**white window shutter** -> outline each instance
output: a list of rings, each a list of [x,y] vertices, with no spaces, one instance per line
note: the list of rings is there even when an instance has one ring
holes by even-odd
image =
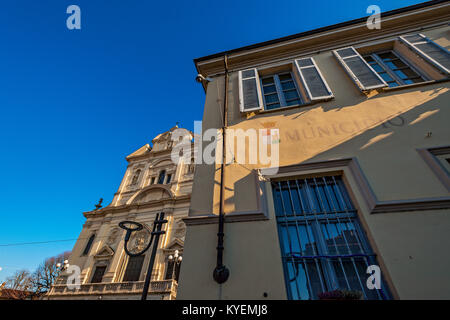
[[[358,86],[362,91],[380,88],[388,86],[387,84],[369,64],[365,60],[353,47],[348,47],[332,51],[337,59],[341,64],[353,80]]]
[[[261,92],[260,82],[258,73],[256,69],[250,69],[246,70],[239,71],[239,92],[240,112],[248,112],[262,109],[263,107]]]
[[[328,99],[333,97],[333,94],[325,79],[321,73],[313,58],[304,58],[300,59],[296,59],[294,63],[300,76],[300,78],[307,92],[308,96],[311,101]]]
[[[436,67],[444,73],[448,75],[450,74],[450,52],[425,36],[421,34],[415,34],[411,35],[399,36],[400,41],[405,44],[424,59]]]

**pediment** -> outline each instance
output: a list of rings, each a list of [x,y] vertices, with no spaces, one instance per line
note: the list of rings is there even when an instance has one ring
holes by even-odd
[[[168,187],[159,185],[153,185],[143,189],[138,192],[128,200],[127,204],[141,204],[153,201],[166,199],[170,199],[174,198],[174,194]]]
[[[172,134],[175,130],[180,129],[184,130],[185,134],[183,135],[188,135],[192,141],[193,136],[192,132],[186,129],[180,128],[176,125],[169,130],[156,136],[152,141],[153,146],[152,150],[153,152],[157,152],[166,150],[170,149],[180,141],[173,141]],[[182,140],[180,136],[181,141]]]
[[[99,259],[103,259],[112,257],[114,255],[114,251],[110,246],[106,245],[105,245],[95,254],[94,258]]]
[[[175,238],[165,249],[164,247],[164,251],[169,251],[182,250],[184,247],[184,243],[181,239]]]

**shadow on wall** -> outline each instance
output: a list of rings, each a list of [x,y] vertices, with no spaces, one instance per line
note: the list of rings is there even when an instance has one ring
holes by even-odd
[[[310,123],[300,122],[298,126],[290,124],[287,129],[280,127],[281,145],[285,142],[286,148],[280,147],[281,162],[285,157],[282,152],[294,153],[304,148],[304,153],[283,162],[282,165],[288,165],[353,157],[357,157],[364,173],[381,200],[395,200],[442,196],[448,196],[447,191],[417,152],[417,148],[442,146],[450,144],[450,126],[447,121],[450,117],[450,91],[446,88],[436,88],[424,87],[419,97],[425,102],[403,108],[392,108],[392,113],[387,112],[385,104],[384,115],[377,118],[373,116],[369,121],[359,120],[357,115],[342,122],[333,129],[332,124],[316,126]],[[233,184],[234,195],[225,199],[226,203],[235,205],[235,211],[245,211],[251,209],[246,207],[250,197],[254,199],[256,191],[250,185],[251,175],[247,175]],[[320,114],[344,112],[347,108],[358,108],[358,105],[336,107],[316,105],[304,111],[296,109],[277,116],[287,117],[282,121],[302,121],[307,112],[313,112],[320,110]],[[383,94],[383,99],[398,94],[398,90]],[[403,90],[418,92],[417,88]],[[313,145],[315,151],[306,150]],[[386,178],[393,182],[386,185]],[[391,99],[394,104],[399,99]],[[273,116],[269,114],[261,117]],[[431,132],[431,137],[426,136]]]

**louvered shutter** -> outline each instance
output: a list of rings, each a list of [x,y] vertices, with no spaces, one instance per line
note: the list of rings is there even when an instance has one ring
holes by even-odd
[[[440,70],[446,74],[450,74],[450,52],[436,43],[421,34],[416,34],[412,35],[407,35],[399,37],[402,42],[429,62],[435,66]]]
[[[249,69],[247,70],[239,71],[239,89],[240,111],[243,112],[247,112],[262,109],[263,104],[262,102],[260,84],[258,73],[256,69]]]
[[[379,88],[388,86],[387,84],[376,72],[353,47],[341,48],[343,49],[334,50],[333,53],[344,68],[361,90],[367,90]]]
[[[321,73],[313,58],[304,58],[295,60],[295,65],[297,69],[300,76],[302,82],[307,92],[309,99],[313,101],[325,99],[333,97],[333,94]]]

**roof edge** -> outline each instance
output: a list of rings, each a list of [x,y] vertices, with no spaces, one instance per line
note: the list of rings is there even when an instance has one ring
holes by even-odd
[[[193,60],[198,72],[197,63],[217,58],[226,55],[252,49],[259,48],[266,46],[283,42],[308,36],[315,34],[340,28],[345,27],[363,22],[367,20],[368,16],[355,19],[311,30],[302,32],[296,34],[274,39],[266,41],[229,50],[224,51],[217,53],[193,59]],[[381,18],[386,17],[415,10],[424,8],[443,3],[450,1],[448,0],[434,0],[420,3],[413,5],[392,10],[381,13]]]

